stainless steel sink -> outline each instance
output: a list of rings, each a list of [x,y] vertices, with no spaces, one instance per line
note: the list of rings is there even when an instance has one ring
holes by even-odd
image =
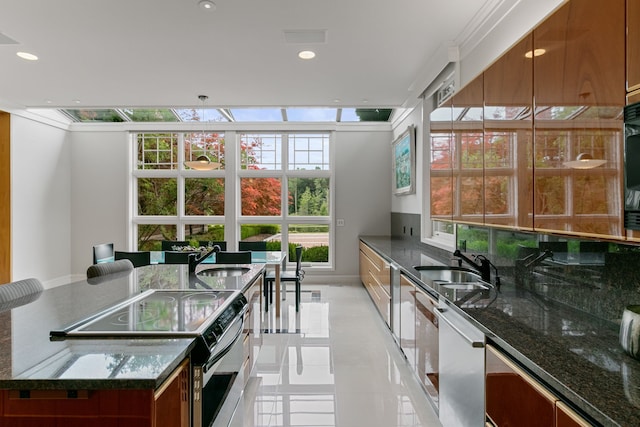
[[[200,275],[214,277],[223,277],[240,276],[250,271],[250,267],[238,266],[230,266],[226,266],[210,267],[197,272],[197,275]]]
[[[438,282],[463,283],[470,282],[478,282],[481,278],[481,276],[471,270],[459,267],[433,266],[416,266],[415,269],[419,271],[422,281]]]

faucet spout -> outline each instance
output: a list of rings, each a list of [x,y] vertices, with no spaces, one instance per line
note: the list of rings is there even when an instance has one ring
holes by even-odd
[[[478,262],[474,261],[467,257],[463,254],[457,249],[453,254],[454,257],[457,257],[468,264],[481,275],[482,280],[486,282],[491,283],[491,270],[493,267],[495,278],[495,285],[497,290],[500,290],[501,283],[497,267],[487,258],[483,255],[475,255],[474,257]]]
[[[220,245],[214,245],[209,251],[203,252],[199,255],[196,253],[189,254],[188,260],[189,272],[191,274],[195,274],[196,267],[211,255],[211,254],[220,252],[221,250]]]

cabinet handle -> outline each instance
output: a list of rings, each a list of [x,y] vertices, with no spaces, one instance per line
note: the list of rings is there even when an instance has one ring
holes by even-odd
[[[474,348],[483,348],[485,345],[484,341],[477,341],[471,338],[464,333],[459,327],[455,325],[449,320],[445,314],[444,314],[446,310],[442,308],[438,307],[436,313],[438,318],[446,323],[466,341]]]

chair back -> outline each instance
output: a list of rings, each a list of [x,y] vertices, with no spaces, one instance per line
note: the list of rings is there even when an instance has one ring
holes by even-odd
[[[111,263],[107,263],[95,264],[88,267],[87,272],[87,278],[90,279],[116,273],[123,272],[129,272],[134,269],[134,265],[130,260],[126,259],[120,259],[122,260],[117,260]]]
[[[190,254],[195,252],[183,251],[164,251],[164,264],[188,264],[189,260],[188,259]]]
[[[23,305],[33,301],[38,298],[44,289],[40,281],[34,278],[29,278],[0,285],[0,311],[3,311]]]
[[[240,241],[239,240],[238,245],[240,251],[266,251],[267,249],[267,242],[265,241]]]
[[[134,267],[139,267],[149,265],[151,264],[151,256],[150,251],[141,251],[131,252],[119,251],[115,251],[115,260],[123,260],[125,259],[131,261]]]
[[[106,262],[114,262],[114,243],[103,243],[105,244],[93,245],[93,264],[96,264]]]
[[[251,251],[230,252],[226,251],[222,251],[215,254],[216,264],[251,264]]]

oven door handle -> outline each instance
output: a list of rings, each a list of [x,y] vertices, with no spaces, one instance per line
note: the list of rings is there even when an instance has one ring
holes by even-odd
[[[218,347],[221,343],[218,344],[214,347],[215,351],[203,366],[203,372],[207,373],[206,372],[223,357],[228,353],[234,344],[243,332],[244,316],[240,315],[236,319],[233,324],[234,326],[230,327],[225,333],[222,338],[225,341],[222,348],[218,349]],[[231,329],[236,326],[234,325],[238,325],[237,331],[233,332],[233,338],[227,341],[228,334],[232,333]]]

